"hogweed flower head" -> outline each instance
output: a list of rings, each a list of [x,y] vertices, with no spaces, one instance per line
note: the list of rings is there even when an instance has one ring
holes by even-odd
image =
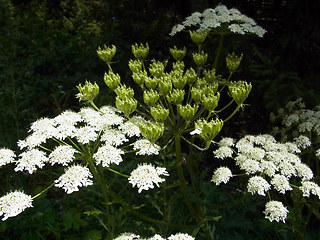
[[[120,156],[125,153],[120,149],[118,149],[110,145],[106,144],[106,145],[101,146],[93,156],[93,157],[96,161],[97,166],[99,164],[100,164],[104,167],[108,167],[113,163],[117,165],[119,165],[119,163],[123,161],[122,157]]]
[[[134,72],[132,75],[132,77],[135,83],[136,83],[140,86],[142,86],[147,78],[148,78],[147,73],[146,71],[142,71],[138,72]]]
[[[65,193],[70,194],[75,191],[79,191],[79,187],[88,186],[93,184],[92,180],[89,178],[93,177],[88,168],[78,165],[74,165],[66,169],[64,174],[60,176],[57,180],[54,181],[56,187],[62,188],[67,192]]]
[[[136,110],[137,106],[137,102],[134,98],[130,98],[122,99],[118,96],[116,98],[116,105],[117,109],[119,109],[128,119],[130,115],[131,114]]]
[[[149,90],[143,92],[143,99],[145,104],[150,107],[155,105],[159,99],[160,97],[158,92],[152,89],[151,90],[147,91]]]
[[[41,151],[37,149],[32,149],[21,153],[19,156],[20,157],[16,163],[16,168],[13,170],[17,171],[21,171],[26,170],[31,174],[39,168],[41,169],[49,160],[45,153],[46,152]]]
[[[222,182],[226,184],[232,176],[232,173],[230,169],[226,167],[219,167],[219,168],[215,170],[211,180],[213,182],[217,185],[220,185]]]
[[[57,147],[50,153],[49,158],[49,162],[53,165],[57,163],[58,164],[62,164],[60,165],[66,166],[73,161],[75,157],[74,154],[77,153],[77,150],[76,150],[72,147],[68,145],[61,145]]]
[[[130,69],[133,73],[137,73],[141,71],[142,71],[142,62],[139,60],[132,60],[132,58],[129,62],[129,64],[128,64]]]
[[[175,104],[176,105],[181,104],[181,103],[184,99],[185,91],[182,89],[173,89],[173,90],[170,94],[166,96],[168,101],[171,103]]]
[[[172,88],[172,84],[171,77],[167,75],[164,75],[159,82],[158,88],[160,93],[164,96],[166,96],[171,92]]]
[[[211,94],[209,95],[202,95],[201,101],[201,105],[203,105],[207,111],[212,112],[218,105],[218,101],[219,103],[220,95],[218,91],[216,94],[216,95]]]
[[[272,222],[273,221],[277,221],[277,222],[281,221],[285,222],[286,216],[287,218],[287,213],[289,212],[286,207],[283,206],[282,202],[276,201],[270,201],[266,204],[264,214],[265,212],[265,218],[266,218]]]
[[[132,184],[132,187],[138,186],[138,191],[140,194],[142,190],[146,190],[154,188],[154,184],[155,185],[159,188],[159,183],[161,183],[165,181],[165,179],[160,177],[162,175],[167,176],[169,175],[165,168],[155,167],[151,164],[146,164],[146,163],[142,165],[138,165],[136,169],[132,171],[129,178],[129,183]]]
[[[149,52],[149,44],[147,43],[146,42],[145,47],[141,42],[139,46],[136,42],[133,46],[132,44],[132,52],[136,59],[137,57],[137,59],[142,61],[148,56]]]
[[[110,64],[110,63],[116,52],[116,48],[113,44],[111,47],[108,47],[104,45],[104,46],[101,50],[100,46],[97,51],[99,58],[106,62],[106,63]]]
[[[141,139],[136,141],[135,140],[133,147],[134,150],[140,150],[135,154],[140,155],[158,155],[159,153],[160,146],[159,146],[156,144],[152,144],[149,140],[145,139]]]
[[[27,195],[22,192],[18,191],[8,193],[0,198],[0,216],[4,215],[3,216],[2,221],[5,221],[7,218],[16,216],[22,212],[27,208],[32,207],[32,200],[31,196]]]
[[[167,64],[167,61],[163,62],[157,61],[153,59],[151,65],[149,67],[149,71],[152,76],[158,78],[162,77],[164,73],[165,68]]]
[[[197,77],[197,75],[193,68],[189,68],[191,69],[187,69],[184,75],[184,78],[186,78],[188,84],[191,85],[196,81]]]
[[[132,98],[134,95],[134,90],[131,88],[126,86],[126,85],[122,85],[118,87],[115,91],[117,95],[118,96],[122,99]]]
[[[3,149],[0,149],[0,167],[6,165],[6,164],[11,163],[15,161],[16,154],[10,149],[5,148],[1,148]]]
[[[80,99],[78,100],[80,101],[85,101],[92,102],[96,97],[99,93],[99,86],[95,83],[93,84],[87,81],[86,81],[84,85],[79,84],[77,87],[79,91],[79,93],[75,96]]]
[[[207,143],[211,143],[211,142],[214,138],[220,131],[221,130],[223,125],[223,121],[218,119],[214,120],[213,119],[209,122],[203,119],[199,119],[195,124],[195,129],[199,129],[199,134]]]
[[[199,106],[197,105],[193,105],[193,107],[189,104],[188,104],[184,106],[180,105],[178,105],[178,109],[179,113],[186,122],[190,122],[193,118],[195,115],[197,111]]]

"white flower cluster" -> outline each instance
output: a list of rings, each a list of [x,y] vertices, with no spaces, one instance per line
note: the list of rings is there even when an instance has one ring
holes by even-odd
[[[157,167],[155,167],[151,164],[142,164],[144,165],[139,165],[136,169],[131,172],[129,179],[129,183],[131,183],[133,187],[138,186],[138,190],[139,194],[142,190],[146,190],[154,188],[154,184],[159,187],[159,183],[166,181],[164,180],[166,179],[159,177],[162,175],[167,176],[169,175],[165,168]]]
[[[1,150],[0,148],[0,167],[13,162],[15,161],[16,154],[11,150],[6,148],[2,148]]]
[[[256,23],[253,19],[241,14],[239,10],[233,8],[228,10],[224,5],[219,5],[213,9],[211,8],[204,10],[203,13],[195,12],[184,20],[182,23],[175,26],[172,29],[170,36],[173,36],[177,33],[187,28],[192,26],[196,27],[200,31],[215,29],[223,30],[229,32],[243,35],[247,33],[251,33],[261,37],[265,34],[266,30],[256,24]]]
[[[250,135],[241,138],[235,145],[231,140],[228,145],[223,143],[227,140],[222,140],[218,144],[219,148],[214,151],[215,157],[222,159],[230,157],[234,158],[236,165],[249,176],[247,188],[249,193],[265,196],[267,192],[273,189],[280,193],[284,194],[293,189],[290,183],[291,178],[300,179],[301,185],[300,189],[305,197],[309,197],[310,193],[320,198],[320,187],[315,183],[310,181],[313,177],[313,173],[309,166],[301,162],[297,154],[301,152],[297,145],[299,145],[297,142],[293,143],[289,142],[285,143],[279,143],[270,135],[267,134],[254,136]],[[280,202],[271,201],[270,204],[267,204],[265,213],[267,218],[271,221],[284,221],[287,211]],[[214,173],[211,180],[218,185],[221,183],[227,183],[232,176],[231,170],[225,167],[219,167]],[[237,152],[236,156],[232,156],[233,152]],[[277,216],[276,209],[279,209]],[[231,149],[234,145],[235,150]]]
[[[141,238],[139,235],[131,233],[124,233],[122,234],[113,240],[165,240],[167,239],[162,237],[158,234],[155,234],[154,236],[147,238]],[[194,240],[195,238],[185,233],[175,233],[177,234],[173,234],[168,237],[167,240]]]
[[[27,208],[32,207],[32,200],[31,196],[27,195],[22,192],[18,191],[8,193],[0,198],[0,216],[4,216],[1,221],[5,221],[7,218],[16,216],[26,209]]]
[[[89,178],[92,178],[92,175],[87,167],[85,167],[78,165],[74,165],[66,169],[65,173],[58,178],[58,179],[54,181],[56,183],[55,186],[61,188],[65,190],[67,194],[69,194],[75,191],[79,191],[79,187],[92,185],[93,183],[91,179]]]

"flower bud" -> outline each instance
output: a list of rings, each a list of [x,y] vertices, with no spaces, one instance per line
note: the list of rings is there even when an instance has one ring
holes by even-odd
[[[251,84],[244,81],[239,81],[235,82],[231,82],[229,86],[228,85],[229,91],[229,93],[238,105],[241,105],[245,100],[248,96],[252,88],[252,86]]]
[[[136,59],[137,58],[139,60],[143,61],[147,56],[149,52],[149,45],[147,42],[145,47],[142,43],[140,43],[140,47],[136,42],[133,46],[132,44],[132,52]]]
[[[172,87],[171,77],[168,75],[164,75],[159,82],[158,88],[160,93],[164,96],[166,96],[170,91],[171,93]]]
[[[215,74],[215,69],[207,71],[204,71],[204,74],[206,82],[211,83],[212,83],[216,82],[217,78],[217,76]]]
[[[122,99],[132,98],[134,95],[134,90],[131,88],[130,87],[126,87],[126,85],[122,85],[118,87],[115,91],[117,95],[118,96]]]
[[[192,120],[196,113],[198,109],[198,105],[194,105],[193,107],[190,105],[188,104],[184,106],[180,105],[178,105],[178,109],[179,113],[186,122],[190,122]]]
[[[202,93],[202,89],[198,87],[192,87],[191,92],[191,96],[194,101],[198,104],[201,102]]]
[[[156,122],[164,122],[167,118],[169,114],[169,110],[164,108],[158,104],[156,107],[151,107],[151,114],[153,118],[154,118]]]
[[[78,95],[77,93],[76,96],[78,99],[79,97],[79,101],[85,101],[92,102],[98,94],[99,92],[99,86],[95,83],[93,84],[87,81],[86,81],[83,87],[80,83],[77,87],[79,91]]]
[[[187,82],[187,79],[183,77],[183,71],[179,70],[180,71],[176,70],[178,71],[172,71],[170,75],[171,75],[171,79],[173,84],[176,89],[183,89],[185,86]]]
[[[101,59],[107,63],[110,63],[116,52],[116,48],[113,44],[111,47],[108,47],[104,45],[103,49],[102,49],[99,47],[97,51],[97,53],[100,59]]]
[[[173,63],[173,71],[180,71],[178,70],[183,71],[185,66],[184,63],[185,62],[180,61],[176,61],[178,62]]]
[[[241,56],[236,56],[233,52],[232,54],[228,54],[226,58],[226,63],[227,67],[230,72],[233,72],[238,69],[239,66],[243,56],[243,54],[239,55]]]
[[[135,83],[136,83],[140,86],[142,86],[147,78],[148,78],[147,73],[146,71],[142,71],[138,72],[134,72],[132,75],[132,77]]]
[[[218,91],[216,95],[203,95],[201,99],[202,104],[206,109],[207,110],[210,112],[211,112],[218,106],[218,102],[220,97],[220,95]]]
[[[115,90],[120,84],[120,76],[117,74],[115,74],[111,71],[109,71],[108,75],[106,72],[104,75],[104,81],[105,83],[110,89]]]
[[[123,112],[126,117],[129,118],[129,115],[133,113],[136,109],[137,107],[137,101],[133,98],[129,98],[121,99],[118,95],[116,98],[116,105],[117,109],[118,109]]]
[[[148,91],[144,91],[143,95],[144,103],[148,106],[150,107],[154,105],[159,99],[159,94],[158,92],[153,90],[154,89],[152,89]]]
[[[144,138],[145,138],[151,142],[153,144],[163,135],[164,127],[164,125],[160,123],[155,123],[155,124],[149,121],[144,124],[139,124],[139,129]]]
[[[167,64],[167,61],[166,61],[163,63],[159,61],[153,60],[152,59],[152,63],[149,67],[149,73],[153,76],[159,78],[164,75],[164,70]]]
[[[197,45],[199,46],[200,45],[205,41],[208,35],[209,31],[189,31],[191,40]]]
[[[175,89],[170,93],[171,94],[167,96],[167,100],[171,103],[176,104],[176,105],[181,104],[182,100],[183,101],[185,93],[185,91],[181,89]]]
[[[197,77],[197,75],[193,68],[188,69],[185,73],[184,76],[186,79],[188,84],[191,85],[196,81]]]
[[[148,89],[155,89],[157,87],[159,80],[159,78],[155,77],[148,77],[148,75],[145,79],[145,84]]]
[[[184,57],[186,53],[187,48],[186,50],[185,46],[183,49],[177,49],[177,48],[175,45],[173,49],[170,49],[170,52],[173,57],[176,61],[182,61],[182,60]]]
[[[129,62],[129,66],[130,70],[134,73],[137,73],[141,71],[142,69],[142,62],[139,60],[130,60]]]
[[[203,50],[201,53],[194,53],[193,55],[193,59],[197,66],[200,67],[201,67],[207,62],[208,54],[205,54]]]
[[[202,87],[203,91],[203,95],[207,96],[210,95],[215,95],[218,89],[218,83],[214,83],[212,84],[208,84],[204,87]]]
[[[211,143],[211,142],[214,138],[221,130],[223,125],[223,121],[218,119],[214,120],[213,119],[209,122],[203,119],[198,120],[195,124],[195,129],[199,129],[199,134],[207,143]]]

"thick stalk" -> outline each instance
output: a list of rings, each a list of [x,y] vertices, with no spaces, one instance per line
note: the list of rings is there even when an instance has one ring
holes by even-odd
[[[220,34],[220,36],[217,50],[213,66],[213,69],[217,69],[216,68],[220,57],[221,51],[223,44],[224,35],[222,34]]]
[[[181,146],[181,137],[180,133],[177,133],[175,137],[175,147],[176,161],[176,165],[177,171],[179,178],[181,188],[184,199],[189,210],[193,217],[199,222],[201,221],[197,213],[193,207],[188,193],[185,178],[183,172],[182,165]]]

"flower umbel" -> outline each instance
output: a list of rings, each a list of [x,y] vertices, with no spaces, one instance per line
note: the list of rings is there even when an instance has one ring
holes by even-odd
[[[132,171],[129,178],[129,182],[133,187],[137,186],[138,187],[138,191],[140,194],[142,190],[147,190],[154,187],[155,184],[158,188],[160,183],[165,181],[165,179],[160,177],[162,175],[167,176],[169,175],[165,168],[157,167],[152,166],[154,165],[148,164],[142,164],[144,165],[139,165],[136,169]]]
[[[4,216],[1,221],[5,221],[7,218],[16,216],[22,212],[27,208],[32,207],[32,200],[31,196],[27,195],[22,192],[18,191],[14,191],[16,192],[11,192],[0,198],[0,216]]]

